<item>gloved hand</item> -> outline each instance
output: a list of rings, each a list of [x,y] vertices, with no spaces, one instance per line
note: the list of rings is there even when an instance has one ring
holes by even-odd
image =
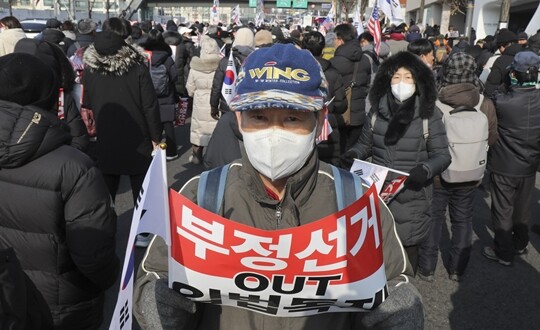
[[[196,305],[194,302],[168,287],[168,278],[161,278],[145,285],[141,298],[140,304],[146,327],[150,329],[182,329],[196,321],[195,313],[196,311]]]
[[[388,290],[389,294],[385,301],[371,311],[366,313],[362,319],[362,323],[366,328],[415,330],[424,328],[424,310],[421,296],[417,289],[411,283],[405,282],[397,286],[389,286]]]
[[[348,150],[340,157],[341,163],[341,167],[345,169],[349,170],[354,162],[355,158],[358,158],[357,152],[353,150]]]
[[[220,116],[220,112],[218,108],[212,107],[211,110],[211,117],[216,120],[219,120]]]
[[[410,171],[409,175],[404,184],[405,188],[410,190],[417,191],[421,190],[424,185],[428,179],[428,173],[426,169],[424,168],[422,164],[418,164]]]

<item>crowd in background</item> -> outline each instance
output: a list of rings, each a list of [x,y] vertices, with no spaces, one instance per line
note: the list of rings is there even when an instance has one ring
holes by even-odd
[[[440,175],[452,162],[439,101],[451,107],[478,107],[487,118],[489,151],[486,168],[489,174],[494,241],[483,249],[483,256],[509,267],[517,255],[526,253],[532,221],[531,204],[536,172],[540,162],[540,94],[538,76],[540,65],[540,32],[532,36],[503,29],[477,40],[475,36],[454,36],[452,26],[446,35],[439,34],[439,26],[404,24],[385,28],[381,45],[374,45],[374,38],[368,31],[359,35],[351,23],[343,23],[328,31],[321,26],[305,27],[294,25],[279,26],[179,24],[172,20],[163,25],[147,21],[132,23],[120,18],[110,18],[100,26],[88,18],[75,23],[48,19],[46,29],[33,39],[28,39],[16,17],[0,18],[0,119],[4,123],[0,129],[0,229],[0,249],[13,247],[25,273],[45,299],[35,310],[50,308],[55,328],[95,328],[102,320],[103,291],[118,277],[118,260],[114,252],[115,221],[114,202],[121,175],[129,175],[134,202],[137,198],[154,149],[162,141],[167,142],[167,161],[178,159],[178,145],[191,145],[190,162],[210,168],[220,167],[242,156],[242,134],[222,92],[230,53],[237,68],[255,51],[278,44],[292,44],[309,51],[318,62],[328,82],[328,122],[332,132],[316,148],[320,160],[348,169],[355,159],[370,159],[373,163],[409,173],[406,189],[389,204],[401,242],[418,278],[433,282],[442,228],[448,207],[452,228],[448,275],[452,281],[464,280],[471,250],[474,195],[483,180],[475,180],[458,184],[446,182]],[[174,122],[180,103],[187,102],[191,113],[190,141],[176,141]],[[24,134],[31,124],[44,125],[38,134]],[[150,235],[139,235],[137,246],[147,246]],[[35,200],[33,212],[21,200]],[[538,224],[531,229],[540,234]]]

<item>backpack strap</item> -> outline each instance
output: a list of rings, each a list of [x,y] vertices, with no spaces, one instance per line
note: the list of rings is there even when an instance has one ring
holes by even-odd
[[[217,214],[221,209],[225,189],[225,185],[230,164],[203,172],[200,176],[198,185],[197,200],[198,205],[209,211]]]
[[[342,210],[344,208],[348,206],[361,197],[363,192],[363,188],[359,177],[351,173],[336,167],[330,164],[334,180],[336,195],[338,210]]]
[[[422,123],[423,129],[423,137],[426,142],[429,136],[429,129],[428,124],[429,122],[427,118],[425,118]]]

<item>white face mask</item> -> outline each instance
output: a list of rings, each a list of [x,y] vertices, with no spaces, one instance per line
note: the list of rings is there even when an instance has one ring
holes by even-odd
[[[243,139],[248,158],[255,169],[268,178],[273,181],[289,176],[295,173],[302,167],[313,150],[316,131],[316,126],[312,132],[306,135],[293,133],[282,129],[272,128],[250,132],[246,132],[240,129]]]
[[[410,84],[402,82],[399,82],[399,83],[391,85],[392,94],[393,94],[395,98],[402,102],[410,98],[415,92],[415,84]]]

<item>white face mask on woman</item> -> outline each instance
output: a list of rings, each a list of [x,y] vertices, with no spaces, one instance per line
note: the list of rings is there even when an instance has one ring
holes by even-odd
[[[392,84],[391,87],[392,93],[396,99],[397,99],[401,102],[402,102],[410,98],[415,92],[415,84],[411,84],[402,82],[398,82],[400,83]]]
[[[300,170],[313,150],[317,125],[311,133],[304,135],[273,127],[267,129],[250,132],[245,132],[240,128],[243,138],[244,144],[248,158],[255,169],[268,178],[273,181],[289,176]]]

